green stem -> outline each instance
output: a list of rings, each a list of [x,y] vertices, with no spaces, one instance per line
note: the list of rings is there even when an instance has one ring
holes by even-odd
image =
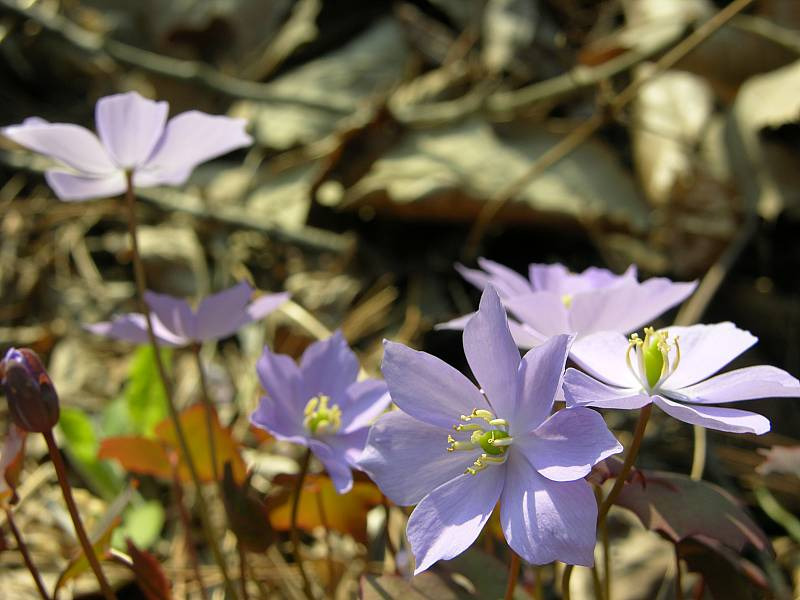
[[[30,555],[26,544],[21,534],[15,523],[12,512],[10,508],[6,508],[6,515],[8,524],[17,543],[17,546],[22,556],[23,560],[31,575],[38,591],[43,600],[50,600],[50,597],[41,578],[41,576]]]
[[[198,369],[201,391],[201,397],[205,410],[205,420],[208,439],[209,458],[212,468],[212,472],[215,482],[219,482],[219,477],[217,460],[216,443],[214,433],[213,421],[215,416],[215,409],[209,394],[205,373],[201,357],[201,344],[195,343],[192,347]]]
[[[707,433],[705,428],[699,425],[694,425],[693,428],[694,443],[692,465],[691,467],[690,478],[694,480],[701,480],[704,472],[707,452]]]
[[[212,526],[207,505],[203,495],[201,483],[194,460],[190,453],[188,443],[172,393],[172,388],[165,369],[157,341],[154,333],[150,311],[144,298],[146,287],[145,274],[138,247],[136,210],[132,171],[125,174],[127,183],[125,196],[128,213],[128,227],[131,240],[134,271],[139,304],[147,325],[147,335],[154,352],[158,374],[163,385],[170,417],[174,427],[181,452],[197,491],[197,505],[204,535],[222,575],[227,593],[231,598],[237,598],[237,592],[230,578],[225,561]]]
[[[300,471],[297,478],[296,487],[292,502],[290,522],[290,536],[293,548],[294,555],[302,580],[304,593],[309,600],[314,600],[310,582],[303,563],[300,548],[299,532],[297,526],[297,521],[300,497],[303,489],[303,485],[307,474],[310,461],[311,451],[307,449],[301,461]]]
[[[517,583],[520,567],[520,558],[513,550],[509,548],[510,554],[509,572],[508,577],[507,586],[505,591],[504,600],[512,600]]]
[[[116,596],[101,569],[99,561],[92,545],[87,535],[73,497],[70,485],[67,478],[66,468],[54,438],[51,429],[42,433],[48,446],[49,453],[56,472],[60,487],[74,526],[77,536],[91,568],[96,577],[102,593],[106,600],[116,600]]]

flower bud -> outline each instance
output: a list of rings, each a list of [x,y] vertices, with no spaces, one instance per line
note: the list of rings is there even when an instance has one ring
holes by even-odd
[[[41,433],[51,430],[59,420],[59,400],[55,389],[39,358],[32,350],[11,348],[6,354],[0,366],[0,385],[6,396],[10,415],[14,423],[24,431]]]

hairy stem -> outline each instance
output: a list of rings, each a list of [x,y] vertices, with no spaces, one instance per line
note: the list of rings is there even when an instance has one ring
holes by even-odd
[[[295,492],[292,501],[290,523],[290,536],[293,548],[294,555],[302,580],[304,593],[309,600],[314,600],[311,585],[303,563],[300,548],[299,532],[297,526],[297,521],[300,497],[303,489],[303,485],[307,474],[310,461],[311,453],[310,449],[307,449],[301,461],[300,471],[297,478]]]
[[[504,600],[510,600],[513,598],[518,578],[520,567],[520,558],[513,550],[509,548],[510,554],[509,570],[507,584],[504,597]]]
[[[598,514],[598,522],[606,517],[607,513],[618,497],[637,458],[644,435],[652,410],[652,403],[645,406],[641,409],[631,445],[626,455],[620,472],[617,476],[614,484],[611,490],[599,509]]]
[[[562,589],[562,600],[570,600],[571,596],[570,591],[570,581],[572,572],[574,568],[574,565],[566,564],[562,577],[561,587]]]
[[[676,568],[675,583],[675,594],[676,600],[683,600],[682,579],[681,560],[679,552],[678,545],[674,543],[675,570]]]
[[[178,476],[177,465],[173,470],[173,491],[175,503],[178,510],[179,517],[184,530],[184,542],[192,567],[193,571],[199,587],[203,600],[209,600],[209,596],[201,573],[199,557],[191,533],[191,519],[189,514],[185,507],[183,495],[183,487]]]
[[[31,575],[38,591],[43,600],[50,600],[50,597],[45,587],[40,574],[31,557],[26,544],[21,533],[17,527],[13,517],[13,514],[10,508],[6,508],[6,515],[8,524],[17,543],[17,548],[22,556],[23,560]]]
[[[232,598],[237,598],[236,590],[230,578],[225,561],[211,523],[209,512],[202,490],[201,483],[194,460],[190,453],[188,443],[172,393],[172,387],[166,372],[153,328],[150,312],[144,298],[146,287],[145,274],[138,247],[136,211],[132,172],[128,171],[126,175],[127,184],[125,197],[128,214],[128,226],[131,242],[135,280],[140,308],[145,317],[148,338],[154,352],[158,373],[164,389],[170,417],[174,426],[181,453],[184,459],[197,492],[197,505],[205,538],[211,549],[213,555],[222,575],[227,594]]]
[[[106,600],[116,600],[116,596],[101,569],[99,561],[92,545],[87,535],[73,497],[71,488],[67,478],[66,468],[54,438],[51,429],[43,433],[57,476],[62,493],[73,523],[77,536],[91,568],[96,577],[102,593]]]

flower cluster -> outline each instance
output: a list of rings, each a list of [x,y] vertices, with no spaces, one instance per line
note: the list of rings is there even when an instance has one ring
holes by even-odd
[[[479,259],[479,270],[456,266],[463,278],[483,291],[477,311],[438,326],[463,331],[463,351],[477,386],[462,373],[432,355],[385,340],[381,379],[367,378],[341,332],[309,345],[298,362],[265,346],[255,369],[265,393],[249,420],[280,440],[304,446],[324,467],[339,494],[353,488],[353,469],[365,472],[394,504],[415,507],[408,520],[407,535],[416,562],[415,574],[463,552],[477,539],[499,502],[499,520],[508,546],[527,562],[540,565],[557,560],[572,565],[593,566],[597,524],[627,478],[621,472],[600,510],[587,476],[596,464],[624,450],[596,409],[641,409],[648,417],[653,404],[680,421],[725,432],[763,434],[771,428],[768,419],[754,412],[717,405],[768,397],[800,397],[800,381],[772,366],[753,366],[716,374],[756,342],[758,338],[730,323],[656,329],[651,322],[692,295],[697,283],[655,278],[640,282],[634,265],[620,275],[595,267],[573,274],[561,265],[530,264],[527,278],[494,261]],[[190,111],[167,120],[168,105],[129,92],[100,99],[95,108],[97,135],[79,126],[33,118],[1,130],[7,138],[57,161],[45,177],[61,200],[81,200],[127,193],[132,202],[134,186],[181,185],[199,163],[252,143],[244,121]],[[289,298],[285,292],[254,297],[254,289],[245,281],[201,301],[195,310],[183,299],[147,291],[141,275],[137,287],[148,314],[132,313],[86,327],[93,333],[132,342],[195,348],[205,341],[221,339],[268,314]],[[0,362],[0,389],[7,398],[12,425],[0,458],[0,505],[12,495],[26,432],[44,432],[61,480],[63,475],[50,431],[59,419],[59,398],[39,358],[31,350],[11,348]],[[631,467],[638,446],[635,438],[623,469]],[[294,519],[305,473],[303,468],[294,502]],[[209,441],[214,410],[208,403]],[[104,581],[98,565],[92,564],[102,588]],[[83,534],[85,557],[94,557]],[[185,444],[176,418],[176,435]],[[80,538],[79,519],[72,515]]]

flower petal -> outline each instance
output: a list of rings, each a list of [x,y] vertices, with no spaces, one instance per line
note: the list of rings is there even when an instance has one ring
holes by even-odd
[[[492,285],[501,297],[511,297],[517,295],[529,293],[532,291],[530,283],[521,275],[515,271],[499,263],[483,258],[478,258],[478,263],[481,269],[488,274],[488,283]]]
[[[506,315],[496,291],[492,286],[487,286],[483,291],[478,312],[466,325],[463,337],[463,344],[468,364],[492,406],[497,417],[511,419],[516,411],[518,385],[517,372],[520,361],[520,353],[509,331]]]
[[[682,404],[657,395],[653,400],[656,405],[668,414],[681,421],[695,425],[699,425],[711,429],[734,433],[746,433],[763,434],[770,430],[770,423],[768,419],[758,414],[743,410],[697,405]]]
[[[98,100],[95,109],[95,118],[98,134],[108,152],[118,166],[123,169],[131,169],[144,164],[151,154],[163,133],[169,107],[167,102],[157,102],[143,97],[135,92],[129,92],[107,96]]]
[[[566,283],[568,281],[570,273],[568,269],[562,264],[543,264],[533,263],[529,265],[529,279],[533,290],[551,292],[557,295],[563,294],[569,292]]]
[[[515,435],[513,445],[523,453],[534,468],[542,475],[554,481],[572,481],[585,477],[594,465],[612,455],[622,451],[623,447],[611,433],[601,415],[597,412],[586,408],[576,407],[558,411],[538,427],[533,433],[523,436]]]
[[[572,333],[573,329],[568,322],[568,311],[559,295],[548,291],[540,291],[516,296],[505,300],[504,304],[520,322],[545,338],[562,333]]]
[[[280,292],[282,293],[263,294],[249,304],[246,308],[247,317],[248,322],[260,320],[275,310],[284,303],[290,299],[291,294],[288,292]]]
[[[2,133],[14,142],[31,150],[53,158],[87,175],[107,175],[117,170],[100,141],[92,132],[85,128],[74,124],[51,123],[35,117],[27,119],[21,124],[3,128]]]
[[[348,433],[360,428],[366,427],[376,418],[385,411],[391,400],[385,380],[368,379],[352,383],[347,389],[347,402],[340,406],[341,412],[341,429],[342,433]]]
[[[89,331],[97,335],[114,339],[126,341],[138,344],[144,344],[149,342],[146,321],[144,315],[137,313],[121,315],[109,322],[102,322],[84,326]],[[187,344],[188,340],[175,335],[164,326],[155,317],[151,317],[155,336],[160,345],[172,347],[179,347]]]
[[[800,397],[800,382],[787,372],[772,366],[763,365],[744,368],[721,374],[689,387],[680,389],[679,394],[682,401],[706,404],[723,403],[762,398],[793,397]]]
[[[571,349],[570,356],[584,371],[598,379],[618,387],[628,388],[641,387],[640,383],[627,366],[626,358],[629,347],[629,342],[625,336],[618,332],[606,331],[591,334],[576,340]],[[632,358],[636,355],[632,353]]]
[[[178,185],[182,183],[194,167],[201,163],[239,148],[252,144],[252,138],[245,133],[246,121],[217,115],[211,115],[197,111],[188,111],[173,117],[167,124],[162,139],[147,162],[145,168],[156,180],[163,175],[163,184]],[[180,175],[184,180],[177,180]]]
[[[505,485],[501,500],[500,519],[506,539],[511,548],[526,561],[532,564],[546,564],[557,560],[565,563],[590,567],[594,564],[595,531],[597,514],[597,505],[590,485],[583,479],[566,482],[554,482],[540,475],[521,454],[512,454],[507,461]]]
[[[385,495],[398,505],[404,506],[416,504],[427,494],[440,485],[462,474],[480,455],[480,449],[473,452],[447,452],[447,436],[453,431],[421,422],[396,409],[380,417],[370,429],[366,446],[358,462],[359,467],[370,475]]]
[[[443,322],[435,325],[434,329],[439,330],[463,330],[467,323],[477,313],[470,313],[445,322]]]
[[[124,192],[126,188],[125,175],[121,172],[113,172],[105,176],[89,176],[77,175],[57,170],[47,170],[44,175],[48,184],[53,190],[59,199],[66,201],[78,201],[117,196]]]
[[[724,322],[710,325],[695,325],[687,327],[676,326],[667,328],[670,336],[679,338],[681,357],[679,366],[674,373],[665,383],[668,388],[677,390],[698,382],[714,374],[731,361],[757,342],[757,338],[747,331],[737,328],[733,323]]]
[[[196,340],[196,318],[186,300],[168,295],[145,291],[145,300],[151,310],[170,331],[183,339]]]
[[[514,320],[509,318],[508,323],[509,329],[513,339],[517,346],[522,349],[529,349],[538,346],[549,338],[537,332],[531,328]]]
[[[401,344],[384,341],[384,355],[381,368],[393,402],[405,412],[415,418],[430,424],[449,429],[458,421],[460,415],[470,414],[474,409],[492,410],[485,398],[469,380],[457,370],[441,360],[429,354],[411,349]]]
[[[294,410],[286,410],[286,404],[283,400],[279,400],[280,396],[261,396],[257,409],[250,416],[251,424],[268,432],[280,440],[308,446],[308,433],[303,425],[303,417]]]
[[[317,395],[328,395],[331,399],[332,403],[341,404],[345,403],[347,389],[357,378],[360,369],[357,357],[349,347],[341,332],[337,330],[331,337],[325,340],[312,343],[305,351],[300,362],[300,368],[302,376],[301,395],[307,399]]]
[[[686,283],[676,283],[664,278],[652,278],[640,284],[633,282],[617,285],[602,289],[576,294],[573,299],[570,310],[570,322],[574,330],[584,335],[600,331],[614,331],[622,333],[628,333],[650,323],[669,309],[686,299],[696,288],[696,282]]]
[[[565,399],[568,406],[581,406],[612,409],[638,409],[651,402],[651,397],[640,390],[610,386],[599,381],[592,377],[570,367],[565,374],[563,384]]]
[[[208,296],[201,301],[197,310],[197,340],[209,340],[222,338],[231,335],[248,321],[246,309],[254,289],[245,281],[217,293]]]
[[[272,352],[269,348],[265,347],[257,363],[256,368],[260,383],[267,394],[269,402],[268,406],[275,403],[276,408],[263,413],[258,419],[258,424],[268,424],[271,415],[279,413],[295,423],[299,431],[302,427],[304,417],[303,413],[307,399],[300,397],[300,370],[293,360],[288,356]],[[255,422],[256,416],[260,414],[266,402],[263,398],[252,418]]]
[[[363,427],[360,429],[346,433],[336,432],[338,433],[318,437],[319,441],[323,442],[329,446],[334,456],[344,460],[350,467],[361,470],[357,462],[363,452],[368,438],[369,428]]]
[[[463,474],[439,486],[421,500],[410,516],[407,527],[407,535],[416,563],[414,576],[427,569],[437,561],[453,558],[468,548],[475,540],[488,520],[500,496],[506,469],[502,466],[491,466],[475,475]]]
[[[573,336],[567,335],[559,335],[551,338],[546,342],[526,353],[520,365],[519,378],[521,383],[517,400],[517,409],[511,424],[511,435],[528,433],[537,427],[550,416],[556,396],[561,386],[566,361]]]
[[[343,494],[349,492],[353,484],[353,478],[351,469],[345,457],[334,451],[330,446],[319,440],[313,438],[308,440],[309,444],[309,448],[313,451],[315,456],[322,462],[338,493]]]

